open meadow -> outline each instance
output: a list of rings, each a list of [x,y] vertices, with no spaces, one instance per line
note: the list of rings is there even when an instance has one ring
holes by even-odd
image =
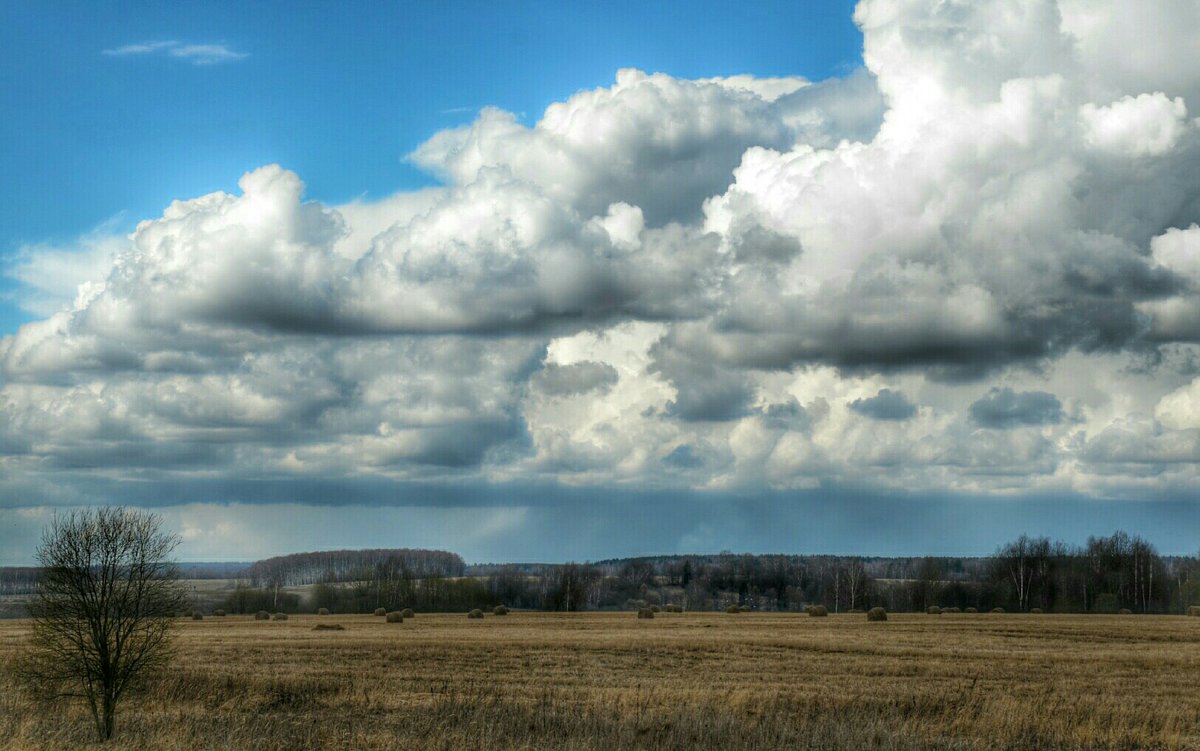
[[[752,748],[1005,749],[1200,749],[1200,619],[1179,617],[982,614],[892,614],[885,623],[868,623],[863,615],[663,613],[648,621],[629,613],[515,613],[472,620],[461,614],[420,615],[395,625],[373,616],[293,616],[286,621],[256,621],[245,615],[179,621],[174,666],[143,695],[127,698],[119,710],[113,749],[310,749],[748,749]],[[81,706],[31,706],[7,669],[0,680],[0,747],[7,749],[63,749],[93,744],[93,729]],[[0,655],[10,660],[20,651],[29,623],[0,621]],[[337,623],[345,630],[313,630],[316,625]]]

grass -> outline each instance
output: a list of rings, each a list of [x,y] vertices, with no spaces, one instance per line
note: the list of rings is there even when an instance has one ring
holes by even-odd
[[[869,623],[861,613],[812,618],[801,615],[689,613],[648,623],[623,614],[521,614],[470,623],[462,614],[427,614],[399,630],[372,616],[338,616],[346,631],[314,632],[318,616],[294,616],[287,622],[254,622],[252,615],[176,622],[178,655],[173,665],[144,697],[130,698],[118,714],[114,749],[449,749],[485,747],[500,749],[951,749],[960,750],[1075,749],[1200,749],[1200,694],[1194,687],[1200,668],[1200,622],[1186,617],[1023,615],[994,616],[890,614],[887,623]],[[0,750],[60,749],[92,745],[89,722],[80,706],[37,707],[17,690],[0,664]],[[0,622],[0,662],[17,655],[28,630],[27,621]]]

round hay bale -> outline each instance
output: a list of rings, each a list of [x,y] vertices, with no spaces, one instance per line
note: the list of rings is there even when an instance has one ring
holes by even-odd
[[[413,609],[409,608],[406,608],[401,611],[402,616],[406,619],[410,619],[415,617],[415,613]]]
[[[877,606],[868,610],[866,616],[868,621],[873,622],[881,622],[887,620],[887,613],[885,609]]]
[[[665,606],[665,611],[669,613],[682,613],[683,609],[681,605],[675,604],[669,604]]]
[[[509,609],[503,605],[499,605],[492,609],[493,615],[500,616],[509,615]]]
[[[470,611],[466,616],[470,619],[480,619],[484,618],[484,614],[481,609],[476,608]]]
[[[212,615],[216,617],[225,617],[227,612],[222,609],[214,610]]]
[[[652,608],[648,607],[640,608],[637,614],[638,619],[653,619],[655,616],[655,612]]]
[[[330,624],[322,623],[314,626],[312,630],[321,631],[342,631],[346,629],[340,624]]]
[[[827,607],[823,605],[816,605],[807,608],[807,612],[810,617],[827,617],[829,613]]]
[[[1039,608],[1034,607],[1036,608],[1031,608],[1029,612],[1031,614],[1038,615],[1043,614],[1043,609]]]
[[[974,607],[967,607],[964,612],[969,614],[973,614],[978,613],[978,609]]]
[[[264,610],[260,610],[255,613],[255,620],[260,620],[264,621],[270,619],[270,614]]]
[[[939,606],[929,606],[927,609],[927,614],[932,615],[941,615],[942,611]]]
[[[386,613],[386,623],[403,623],[403,616],[401,612],[397,611],[393,611]]]
[[[1193,605],[1187,608],[1186,615],[1190,617],[1200,617],[1200,606]]]
[[[951,606],[953,607],[943,608],[942,611],[944,613],[954,614],[961,613],[961,609],[956,606]]]
[[[1002,614],[1006,612],[1004,608],[1002,607],[995,607],[989,612],[996,614]]]
[[[1118,610],[1118,614],[1121,615],[1132,615],[1132,611],[1126,608],[1122,608]]]
[[[284,621],[288,620],[288,615],[283,612],[278,612],[274,614],[272,619],[276,621]]]
[[[191,616],[192,620],[196,621],[203,620],[203,616],[200,612],[196,612]]]
[[[321,607],[317,611],[317,615],[322,616],[326,616],[330,615],[329,609]]]
[[[377,608],[373,611],[375,616],[386,616],[387,612],[385,608]]]
[[[725,608],[725,612],[729,614],[736,614],[742,612],[740,607],[736,605],[730,605]]]

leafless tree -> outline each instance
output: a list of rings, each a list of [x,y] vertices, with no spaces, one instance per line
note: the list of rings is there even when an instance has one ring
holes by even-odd
[[[159,517],[145,511],[105,506],[56,518],[45,532],[36,556],[42,570],[39,588],[29,608],[33,621],[32,646],[22,668],[29,686],[47,698],[76,697],[87,702],[101,740],[112,738],[116,705],[119,701],[169,658],[172,615],[184,606],[186,596],[178,582],[178,569],[170,559],[179,539],[161,530]]]

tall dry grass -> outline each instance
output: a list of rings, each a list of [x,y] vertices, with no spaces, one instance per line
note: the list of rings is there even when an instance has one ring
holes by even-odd
[[[129,699],[118,715],[115,749],[464,749],[880,749],[1200,749],[1200,694],[1193,685],[1200,670],[1200,625],[1186,617],[995,616],[991,618],[890,614],[887,623],[868,623],[861,614],[814,618],[756,613],[733,619],[721,614],[693,613],[641,623],[625,614],[516,614],[475,623],[456,615],[427,615],[398,630],[371,616],[339,616],[346,631],[312,631],[318,616],[299,616],[285,622],[255,622],[251,616],[177,622],[179,654],[173,667],[143,696]],[[0,748],[17,750],[75,748],[91,745],[90,726],[80,706],[37,707],[18,691],[0,664]],[[0,663],[20,652],[27,623],[0,622]]]

